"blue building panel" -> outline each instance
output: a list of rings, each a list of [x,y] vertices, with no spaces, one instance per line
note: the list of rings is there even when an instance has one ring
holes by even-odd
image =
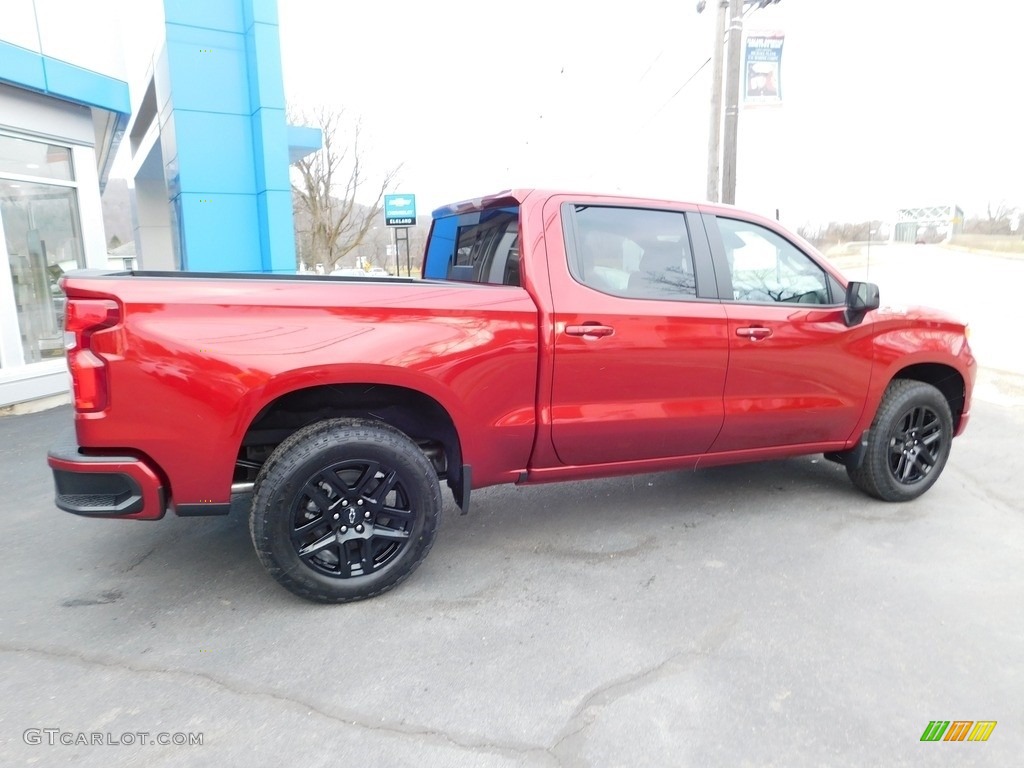
[[[260,193],[257,197],[260,219],[265,226],[261,228],[260,236],[263,259],[262,270],[269,272],[288,274],[296,272],[296,261],[291,191],[272,190]]]
[[[256,23],[248,29],[245,36],[247,52],[249,97],[251,104],[284,109],[286,105],[282,86],[283,78],[279,40],[278,27],[263,23]]]
[[[131,114],[128,86],[122,81],[0,40],[0,81],[5,81],[17,86],[34,90],[75,103],[97,108],[124,115]]]
[[[301,126],[287,125],[289,163],[296,163],[307,155],[320,150],[323,144],[323,137],[321,129],[307,126]]]
[[[46,80],[46,89],[49,94],[87,105],[126,115],[131,112],[128,86],[124,82],[44,55],[42,59]]]
[[[178,207],[183,224],[182,231],[183,268],[192,271],[249,272],[263,271],[261,253],[259,217],[255,195],[195,193],[182,192]]]
[[[177,159],[182,193],[222,193],[255,194],[256,190],[252,125],[250,116],[198,112],[176,109],[173,116],[177,147]]]
[[[277,4],[276,0],[242,0],[242,11],[243,15],[244,29],[247,30],[255,23],[260,23],[274,25],[278,25],[278,17]]]
[[[167,27],[166,55],[172,83],[173,107],[178,109],[250,115],[252,108],[249,97],[249,81],[246,40],[243,34],[201,29],[170,23]]]
[[[182,268],[191,270],[292,272],[296,269],[289,163],[322,145],[319,130],[294,128],[286,123],[276,0],[206,0],[164,0],[167,38],[163,56],[158,59],[154,74],[165,176],[178,225]]]
[[[0,40],[0,81],[4,81],[35,90],[40,91],[46,91],[46,82],[42,56],[35,52]]]
[[[284,109],[265,108],[257,111],[252,117],[256,186],[257,192],[267,190],[290,191],[288,152],[288,135]]]
[[[245,31],[246,26],[244,9],[245,0],[208,0],[204,2],[195,0],[164,0],[164,15],[166,23],[195,26],[200,29],[213,30],[241,33]]]

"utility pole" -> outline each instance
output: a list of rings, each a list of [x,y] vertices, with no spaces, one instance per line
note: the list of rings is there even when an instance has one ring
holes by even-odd
[[[739,102],[742,59],[742,29],[746,6],[768,7],[780,0],[719,0],[718,16],[716,20],[708,151],[707,200],[735,204]],[[723,56],[727,9],[729,22],[727,70],[725,74],[726,92],[724,152],[721,148],[722,138],[722,102]],[[697,12],[702,13],[706,6],[706,0],[698,0]],[[721,179],[721,196],[719,184]]]
[[[724,148],[722,167],[722,189],[721,202],[735,205],[739,101],[739,87],[741,63],[742,27],[744,0],[729,0],[729,27],[725,100]]]
[[[719,202],[720,159],[721,155],[720,143],[722,128],[722,92],[724,41],[729,0],[719,0],[716,24],[712,79],[712,88],[709,133],[707,185],[707,199],[712,202]]]

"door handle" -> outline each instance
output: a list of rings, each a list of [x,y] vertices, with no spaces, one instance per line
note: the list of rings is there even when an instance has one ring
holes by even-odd
[[[736,335],[738,336],[747,338],[751,340],[756,341],[766,338],[772,335],[773,331],[769,328],[756,326],[758,327],[740,327],[736,329]]]
[[[575,336],[592,339],[600,338],[610,336],[614,334],[614,328],[609,326],[597,324],[567,325],[565,328],[566,335]]]

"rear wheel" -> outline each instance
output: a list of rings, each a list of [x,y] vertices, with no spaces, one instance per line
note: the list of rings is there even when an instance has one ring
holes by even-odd
[[[428,553],[437,530],[442,504],[435,469],[416,444],[401,432],[378,422],[354,419],[333,419],[314,424],[292,435],[275,450],[257,476],[249,527],[257,554],[269,573],[286,588],[305,599],[321,602],[346,602],[372,597],[396,586],[411,574]]]
[[[940,391],[933,386],[916,380],[899,379],[892,382],[887,389],[873,423],[866,453],[860,467],[848,469],[848,474],[855,485],[868,494],[885,501],[899,502],[912,500],[925,492],[936,482],[949,456],[953,432],[952,417],[948,403]]]

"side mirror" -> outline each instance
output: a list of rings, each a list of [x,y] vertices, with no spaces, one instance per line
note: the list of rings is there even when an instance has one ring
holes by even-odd
[[[858,324],[862,321],[867,312],[876,309],[880,306],[880,297],[878,285],[872,283],[855,281],[849,283],[847,287],[844,317],[845,322],[848,327]]]

